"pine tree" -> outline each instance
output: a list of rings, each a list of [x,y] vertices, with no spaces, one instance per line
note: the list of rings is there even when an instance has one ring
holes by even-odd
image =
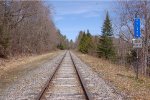
[[[80,31],[78,36],[76,40],[76,47],[78,47],[80,42],[83,35],[83,31]]]
[[[80,41],[79,42],[79,46],[78,47],[80,52],[85,53],[89,53],[89,50],[92,48],[93,44],[92,45],[93,41],[92,43],[92,37],[88,29],[87,32],[88,33],[83,32],[83,36],[82,36]]]
[[[94,44],[92,40],[92,36],[89,31],[88,29],[87,32],[87,41],[86,39],[87,44],[88,54],[90,50],[94,48],[93,47]]]
[[[79,43],[79,51],[83,53],[87,53],[86,44],[86,35],[84,31],[83,34],[83,35]]]
[[[102,29],[102,36],[100,36],[99,41],[99,43],[97,47],[98,52],[98,56],[101,57],[103,57],[107,59],[111,59],[115,57],[115,51],[113,46],[113,42],[111,38],[111,37],[113,34],[111,20],[110,20],[108,12],[107,11],[106,18],[104,21],[104,23]]]
[[[104,23],[102,29],[103,36],[112,36],[113,35],[112,24],[110,19],[109,16],[108,11],[106,14],[106,20],[105,18]]]

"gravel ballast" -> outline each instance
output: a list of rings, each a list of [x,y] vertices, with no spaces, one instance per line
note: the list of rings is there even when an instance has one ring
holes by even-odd
[[[81,73],[82,77],[86,83],[86,88],[88,89],[89,93],[94,100],[123,100],[125,99],[123,95],[122,97],[122,94],[117,92],[116,91],[114,88],[113,86],[113,88],[106,83],[103,79],[99,77],[97,73],[95,72],[88,66],[84,63],[75,55],[71,52],[72,58],[77,69],[78,69],[79,73]]]
[[[20,78],[16,81],[10,85],[1,93],[0,94],[0,100],[34,100],[37,96],[48,79],[51,75],[52,73],[56,68],[63,57],[65,53],[64,51],[63,53],[62,53],[53,59],[51,60],[49,60],[35,69],[30,71],[28,71]]]

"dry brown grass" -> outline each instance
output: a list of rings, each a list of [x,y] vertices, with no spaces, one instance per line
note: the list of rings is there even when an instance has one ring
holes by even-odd
[[[129,96],[131,100],[150,100],[150,79],[142,76],[137,80],[135,78],[135,73],[129,70],[128,70],[123,66],[119,66],[111,63],[105,60],[101,59],[88,55],[80,54],[81,53],[76,53],[83,61],[89,65],[90,65],[93,70],[101,75],[103,79],[110,81],[114,86],[118,88],[119,91],[123,91],[125,93]]]
[[[2,92],[9,86],[13,83],[18,80],[29,72],[31,73],[32,71],[41,66],[41,64],[42,64],[50,60],[51,59],[53,59],[57,54],[58,56],[60,52],[63,52],[61,51],[55,51],[53,52],[40,55],[27,56],[21,57],[23,58],[18,57],[14,57],[9,59],[10,60],[4,60],[4,59],[0,61],[1,62],[0,67],[0,96]]]
[[[3,73],[4,74],[8,71],[16,69],[19,69],[21,67],[25,67],[23,65],[35,62],[39,62],[45,59],[52,58],[53,57],[58,53],[60,52],[58,51],[54,51],[52,52],[40,55],[25,56],[20,56],[19,58],[19,56],[7,59],[0,59],[0,77]]]

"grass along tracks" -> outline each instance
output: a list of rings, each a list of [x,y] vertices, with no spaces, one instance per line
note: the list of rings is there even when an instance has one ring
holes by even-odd
[[[150,90],[150,79],[140,76],[139,80],[136,80],[135,77],[135,73],[126,69],[124,66],[119,66],[111,63],[105,60],[95,57],[92,56],[79,53],[76,53],[76,54],[80,59],[91,67],[93,71],[94,71],[99,74],[99,76],[103,78],[103,79],[108,81],[108,83],[112,84],[116,87],[117,87],[119,91],[121,91],[125,92],[128,96],[130,100],[150,100],[150,94],[149,96]]]
[[[29,56],[13,58],[1,61],[3,60],[0,61],[1,62],[0,67],[0,93],[6,88],[21,77],[28,72],[30,72],[35,69],[39,67],[39,65],[44,63],[48,60],[52,59],[53,58],[57,55],[58,55],[63,51],[54,51],[52,52],[40,55]]]

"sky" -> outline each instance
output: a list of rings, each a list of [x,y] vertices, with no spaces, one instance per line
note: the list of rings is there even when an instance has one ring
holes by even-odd
[[[74,42],[78,35],[80,30],[87,31],[87,29],[89,30],[92,35],[100,35],[101,33],[102,26],[105,18],[106,12],[108,11],[110,15],[111,20],[113,20],[115,16],[113,13],[114,8],[113,7],[115,3],[113,2],[115,1],[105,0],[106,1],[98,0],[50,0],[45,2],[52,8],[52,12],[53,20],[56,26],[61,32],[64,36],[65,34],[70,41],[72,39]]]

